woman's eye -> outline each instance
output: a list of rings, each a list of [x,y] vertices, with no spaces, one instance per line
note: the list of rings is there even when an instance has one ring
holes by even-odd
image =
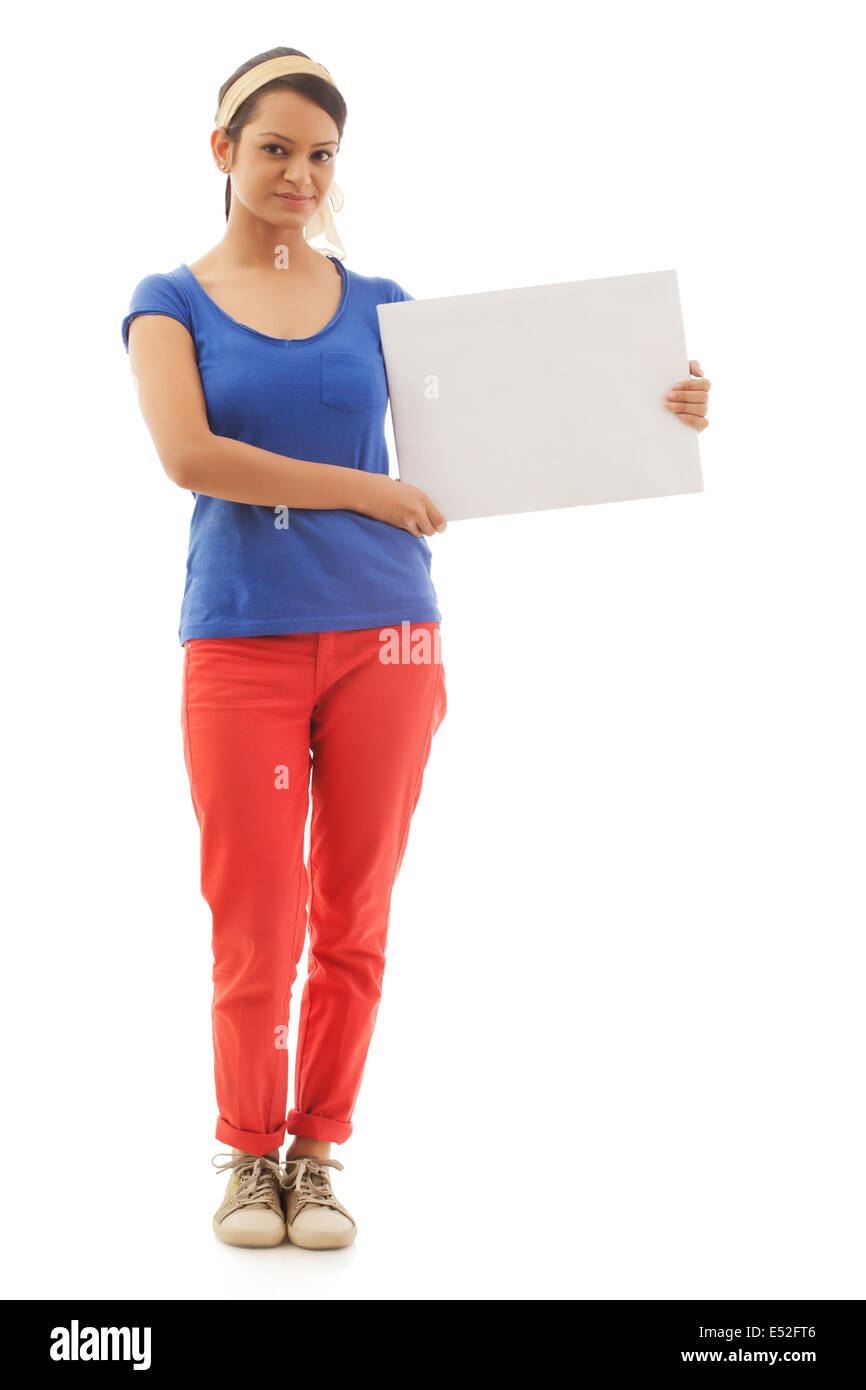
[[[285,156],[286,151],[280,146],[272,143],[266,145],[262,148],[265,152],[276,151]],[[328,162],[334,157],[332,152],[324,150],[320,150],[315,153],[326,156],[325,160],[320,160],[317,162]]]

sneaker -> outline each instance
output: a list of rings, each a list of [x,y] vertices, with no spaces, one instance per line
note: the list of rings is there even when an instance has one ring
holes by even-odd
[[[281,1173],[278,1149],[262,1158],[233,1148],[229,1161],[219,1165],[215,1159],[230,1157],[224,1154],[215,1155],[211,1162],[218,1171],[232,1169],[224,1200],[213,1219],[213,1229],[219,1239],[229,1245],[258,1247],[279,1245],[285,1238],[286,1230],[280,1196]]]
[[[342,1170],[344,1165],[336,1159],[300,1155],[285,1160],[285,1173],[281,1180],[284,1197],[286,1225],[289,1241],[308,1249],[326,1249],[346,1246],[354,1240],[357,1230],[355,1221],[347,1210],[334,1196],[327,1168],[332,1167]]]

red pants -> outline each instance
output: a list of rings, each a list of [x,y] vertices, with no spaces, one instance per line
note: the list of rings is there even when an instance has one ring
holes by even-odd
[[[392,887],[400,869],[434,734],[447,711],[438,622],[401,624],[388,661],[381,635],[396,630],[387,628],[266,636],[187,640],[184,649],[182,720],[185,761],[201,837],[201,888],[212,913],[214,995],[212,1013],[219,1140],[261,1156],[280,1146],[286,1133],[339,1143],[347,1140],[381,996]],[[288,1061],[286,1046],[290,1000],[309,920],[309,968],[300,1008],[293,1107],[286,1116]],[[309,863],[303,857],[310,790],[312,794]]]

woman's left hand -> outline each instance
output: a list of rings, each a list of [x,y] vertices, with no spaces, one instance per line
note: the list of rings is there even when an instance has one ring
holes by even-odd
[[[679,382],[667,393],[666,408],[679,415],[683,423],[699,431],[703,431],[710,423],[706,417],[708,398],[711,382],[703,377],[700,365],[696,360],[690,360],[689,365],[690,372],[699,379]]]

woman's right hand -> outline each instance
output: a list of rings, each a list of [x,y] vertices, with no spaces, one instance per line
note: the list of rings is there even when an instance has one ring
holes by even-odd
[[[362,473],[365,480],[364,513],[417,536],[445,531],[447,523],[445,517],[428,496],[421,489],[384,474]]]

